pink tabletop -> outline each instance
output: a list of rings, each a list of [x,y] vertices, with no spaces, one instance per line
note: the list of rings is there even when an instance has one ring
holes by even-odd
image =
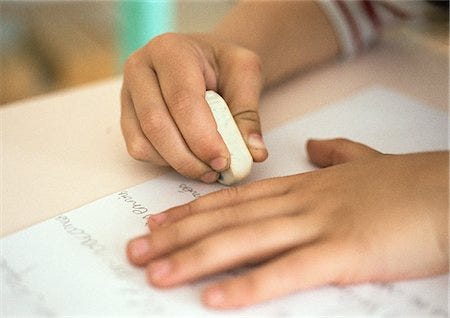
[[[1,236],[9,234],[117,191],[137,184],[164,173],[165,169],[137,161],[128,156],[120,131],[119,120],[120,111],[119,98],[121,78],[110,80],[5,106],[0,109],[1,137]],[[261,106],[261,116],[264,130],[267,131],[292,119],[353,94],[367,86],[382,85],[413,97],[433,107],[447,110],[448,94],[448,63],[447,50],[436,50],[410,40],[398,41],[399,36],[389,36],[369,53],[351,61],[330,64],[302,74],[264,94]]]

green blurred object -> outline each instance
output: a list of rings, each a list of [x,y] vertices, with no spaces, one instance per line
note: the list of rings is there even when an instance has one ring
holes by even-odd
[[[121,26],[119,34],[120,38],[120,61],[121,67],[128,56],[134,51],[144,45],[154,37],[162,33],[174,30],[175,4],[175,0],[150,0],[148,1],[121,1],[119,6],[120,24]]]

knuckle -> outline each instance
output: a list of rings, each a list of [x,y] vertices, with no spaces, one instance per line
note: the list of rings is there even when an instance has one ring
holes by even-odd
[[[173,94],[172,93],[168,99],[168,103],[169,107],[178,112],[181,114],[186,114],[184,113],[189,112],[194,102],[193,97],[191,93],[184,89],[176,90]]]
[[[238,53],[236,58],[239,59],[239,65],[242,70],[243,71],[260,74],[261,72],[262,74],[262,64],[261,60],[258,55],[251,51],[247,50],[240,50]]]
[[[222,194],[225,200],[225,202],[231,202],[235,200],[241,196],[241,191],[239,187],[233,186],[222,190]]]
[[[183,215],[187,216],[195,214],[199,207],[198,200],[195,200],[188,203],[183,206]]]
[[[157,48],[165,47],[166,46],[171,44],[172,43],[179,41],[180,35],[176,33],[172,32],[167,32],[156,36],[150,40],[146,46],[147,47],[151,49],[156,47]]]
[[[131,157],[137,160],[143,161],[148,160],[148,148],[146,142],[138,138],[135,138],[127,142],[127,150]]]
[[[168,226],[155,231],[151,236],[152,238],[152,248],[153,248],[160,253],[166,253],[177,249],[182,246],[186,244],[186,240],[189,236],[190,230],[181,224],[177,223],[173,223]]]
[[[163,236],[165,241],[165,244],[171,247],[178,247],[184,240],[185,235],[185,231],[183,229],[180,225],[180,224],[175,223],[166,229],[169,231]]]
[[[193,147],[194,152],[199,153],[199,154],[211,152],[213,150],[213,146],[211,146],[205,141],[209,140],[208,136],[203,136],[198,133],[194,132],[186,136],[185,135],[186,141],[189,145],[189,146]]]
[[[140,123],[141,127],[147,137],[156,137],[165,135],[167,129],[164,124],[165,120],[165,115],[158,112],[153,112],[147,111],[139,115]]]
[[[175,226],[169,226],[171,227],[161,229],[154,231],[150,237],[150,242],[154,255],[159,255],[167,253],[174,249],[176,249],[180,241],[180,236],[179,229]]]
[[[166,58],[168,53],[169,54],[173,53],[174,49],[178,47],[183,36],[176,33],[168,32],[157,36],[150,40],[144,48],[143,48],[147,55],[155,57],[158,60],[162,58]]]
[[[189,178],[198,179],[200,178],[202,174],[199,170],[194,160],[183,160],[181,157],[180,160],[176,160],[176,161],[172,163],[172,167],[178,172],[184,176]]]
[[[220,228],[224,228],[231,225],[241,224],[246,223],[247,220],[248,222],[248,218],[246,213],[242,213],[242,211],[237,211],[235,207],[232,206],[216,212],[218,215],[217,220],[218,218],[219,222]]]
[[[204,162],[208,162],[213,159],[216,158],[222,154],[221,148],[214,141],[208,138],[202,137],[200,136],[190,135],[186,140],[190,148],[197,158]]]
[[[259,123],[260,121],[258,112],[255,110],[244,110],[246,111],[242,111],[235,114],[232,116],[236,119],[234,120],[242,120],[260,124]]]
[[[133,72],[136,68],[140,67],[142,63],[139,51],[136,51],[130,55],[127,59],[124,65],[124,73],[127,77],[128,74]]]
[[[199,243],[194,246],[193,247],[191,251],[192,255],[192,258],[196,260],[199,264],[203,264],[211,262],[209,261],[217,259],[214,255],[216,254],[216,250],[213,245],[208,241],[210,240],[206,240]]]

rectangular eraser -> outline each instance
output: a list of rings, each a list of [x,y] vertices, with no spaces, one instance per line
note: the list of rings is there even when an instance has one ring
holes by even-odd
[[[253,159],[226,103],[220,95],[213,91],[210,90],[206,92],[205,98],[211,110],[217,125],[217,129],[229,151],[231,160],[229,169],[221,173],[218,181],[223,184],[230,185],[238,182],[245,178],[250,173],[253,161]]]

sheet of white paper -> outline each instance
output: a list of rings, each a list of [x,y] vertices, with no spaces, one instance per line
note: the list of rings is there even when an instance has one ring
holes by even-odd
[[[242,310],[221,312],[207,310],[199,303],[199,291],[207,282],[202,282],[168,290],[157,290],[146,285],[143,271],[128,264],[124,252],[127,239],[146,232],[146,217],[174,205],[180,204],[222,187],[218,185],[205,185],[171,173],[111,195],[7,237],[1,240],[1,253],[2,317],[21,316],[169,316],[186,317],[225,316],[282,317],[317,316],[448,317],[448,275],[427,279],[387,284],[371,284],[342,288],[327,287],[303,292]],[[271,153],[268,161],[255,167],[248,181],[310,170],[315,168],[308,163],[304,147],[307,138],[345,137],[368,144],[385,152],[399,153],[404,152],[448,149],[447,115],[383,88],[372,88],[339,103],[292,122],[269,133],[265,138]]]

